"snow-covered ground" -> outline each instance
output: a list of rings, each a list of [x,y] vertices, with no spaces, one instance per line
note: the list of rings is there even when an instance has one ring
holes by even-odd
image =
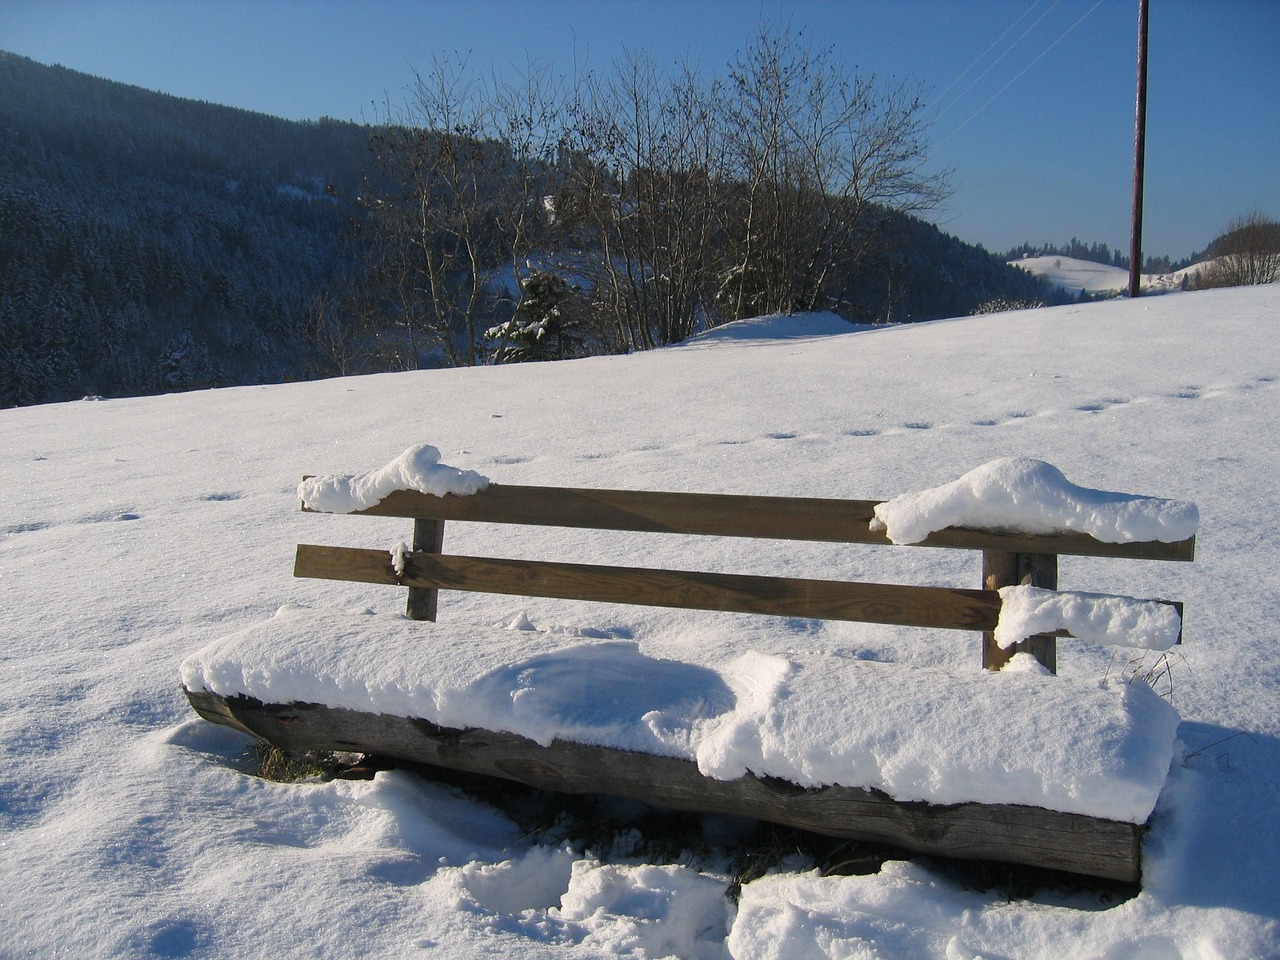
[[[1280,410],[1279,290],[1276,286],[1074,306],[842,334],[812,329],[788,337],[784,320],[650,354],[549,364],[384,376],[0,411],[0,601],[5,623],[0,659],[0,956],[746,957],[973,958],[1263,958],[1280,956],[1280,575],[1277,415]],[[883,498],[946,483],[997,457],[1030,456],[1055,464],[1076,484],[1195,501],[1201,518],[1194,565],[1064,558],[1063,587],[1185,600],[1186,634],[1163,685],[1181,716],[1177,757],[1146,841],[1143,892],[1122,903],[1046,890],[1021,901],[964,887],[930,861],[892,862],[871,876],[817,876],[803,861],[743,885],[736,906],[724,895],[730,879],[704,860],[656,863],[540,841],[484,802],[398,772],[364,782],[274,784],[243,774],[244,738],[195,718],[178,689],[180,664],[210,642],[269,619],[283,603],[327,611],[400,609],[399,590],[291,579],[291,552],[298,541],[393,547],[408,536],[407,521],[300,514],[295,493],[301,474],[359,473],[424,440],[438,445],[448,463],[502,482]],[[728,665],[744,655],[890,660],[960,675],[977,669],[977,641],[906,629],[444,594],[441,623],[528,626],[530,656],[574,636],[679,660],[682,653]],[[454,525],[446,543],[460,552],[902,582],[979,584],[972,560],[949,551],[768,544]],[[1061,643],[1062,675],[1082,683],[1134,669],[1102,647]]]
[[[1083,291],[1094,296],[1120,293],[1128,290],[1128,271],[1121,268],[1065,256],[1047,255],[1010,260],[1010,264],[1047,279],[1050,284],[1077,295]],[[1140,283],[1144,291],[1155,293],[1167,292],[1180,289],[1186,277],[1198,271],[1202,265],[1196,264],[1181,270],[1166,274],[1143,274]]]

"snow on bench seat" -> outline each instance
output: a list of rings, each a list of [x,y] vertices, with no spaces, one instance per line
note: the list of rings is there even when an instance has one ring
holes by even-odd
[[[446,728],[475,728],[518,734],[545,745],[558,740],[689,759],[708,777],[729,781],[749,771],[811,788],[830,784],[877,789],[902,802],[1020,804],[1134,824],[1147,822],[1173,759],[1178,714],[1143,683],[1047,676],[1030,657],[1019,657],[1002,672],[955,673],[826,655],[745,653],[725,665],[648,657],[641,642],[587,640],[561,634],[460,624],[423,625],[402,616],[284,608],[271,619],[204,647],[181,665],[184,688],[281,704],[305,703],[430,721]]]

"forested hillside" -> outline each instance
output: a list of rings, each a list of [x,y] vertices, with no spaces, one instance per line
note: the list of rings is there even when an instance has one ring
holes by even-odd
[[[338,122],[294,123],[238,110],[165,96],[0,53],[0,359],[0,405],[27,404],[97,394],[145,394],[224,384],[279,381],[313,375],[304,328],[309,306],[319,291],[338,280],[358,260],[344,242],[367,155],[365,128]]]
[[[558,355],[507,349],[483,331],[513,318],[520,297],[484,296],[486,314],[469,330],[450,316],[435,321],[436,341],[416,341],[413,311],[446,311],[446,300],[416,301],[425,283],[401,291],[387,286],[388,250],[377,251],[379,214],[414,200],[417,183],[393,179],[370,148],[371,133],[383,144],[405,133],[328,120],[300,123],[146,91],[0,52],[0,394],[0,407],[75,399],[88,395],[122,396],[433,365]],[[844,270],[836,311],[857,322],[903,322],[972,313],[986,303],[1049,300],[1045,288],[1027,274],[911,215],[886,215],[882,242]],[[617,267],[590,236],[557,236],[553,229],[539,243],[568,245],[578,266],[591,257]],[[479,263],[481,281],[521,266],[510,244],[495,244]],[[618,315],[603,286],[575,285],[572,295],[589,303],[597,317]],[[577,352],[624,350],[654,345],[607,334],[577,344]],[[513,144],[487,139],[481,149],[500,169],[515,170]],[[448,266],[438,279],[450,290],[475,284],[468,269]],[[704,325],[721,321],[715,302],[705,295],[691,308]],[[554,194],[565,185],[544,182],[560,168],[559,161],[537,168],[536,184]],[[434,233],[428,249],[435,254],[455,243],[445,225]],[[652,280],[666,275],[646,262],[641,273]],[[411,263],[399,265],[399,277],[417,276]],[[493,210],[494,197],[476,196],[481,208]],[[467,336],[468,351],[450,349]],[[633,172],[624,187],[645,180]],[[544,261],[564,263],[548,250]]]
[[[860,282],[852,284],[852,300],[858,315],[865,320],[888,322],[911,322],[989,312],[1020,306],[1060,304],[1068,299],[1062,292],[1020,269],[1011,268],[1002,257],[993,255],[980,246],[964,243],[927,222],[914,217],[896,217],[891,229],[892,242],[860,272]]]

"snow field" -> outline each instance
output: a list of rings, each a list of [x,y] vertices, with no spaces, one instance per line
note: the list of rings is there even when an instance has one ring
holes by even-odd
[[[1259,288],[1074,306],[832,336],[777,337],[782,321],[758,325],[751,336],[627,357],[497,369],[432,372],[0,411],[0,760],[0,957],[652,957],[659,956],[947,958],[1264,959],[1280,956],[1280,566],[1271,518],[1278,514],[1279,291]],[[815,877],[804,862],[744,885],[736,909],[707,892],[729,883],[713,866],[602,859],[524,837],[502,813],[453,789],[392,772],[367,783],[273,785],[242,774],[245,739],[193,717],[177,687],[179,664],[212,641],[268,620],[282,604],[392,615],[404,600],[395,589],[292,580],[290,559],[296,542],[393,544],[409,535],[406,522],[300,514],[295,492],[301,474],[354,474],[426,438],[448,462],[503,482],[886,498],[944,484],[1002,456],[1052,462],[1077,484],[1196,502],[1201,522],[1194,565],[1064,557],[1060,582],[1070,589],[1183,599],[1188,617],[1172,675],[1180,747],[1146,839],[1143,892],[1120,904],[1046,890],[1024,901],[963,888],[927,860],[891,865],[869,877]],[[527,658],[545,641],[635,642],[650,660],[699,658],[721,669],[748,650],[779,658],[833,655],[961,672],[977,663],[976,642],[912,630],[558,604],[554,601],[445,596],[441,623],[507,624],[527,614]],[[835,549],[820,545],[693,544],[684,538],[638,537],[603,542],[585,533],[460,528],[445,540],[457,552],[558,558],[925,583],[978,582],[979,573],[945,551]],[[1123,653],[1064,640],[1062,679],[1093,683],[1131,671]]]

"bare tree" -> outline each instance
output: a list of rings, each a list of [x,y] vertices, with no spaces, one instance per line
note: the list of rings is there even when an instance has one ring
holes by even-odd
[[[558,134],[555,100],[544,72],[531,69],[523,85],[481,80],[463,60],[437,59],[429,72],[418,75],[410,106],[376,136],[373,145],[382,168],[404,191],[398,196],[377,198],[371,205],[375,255],[374,266],[413,366],[424,350],[439,349],[451,365],[472,365],[484,359],[484,333],[503,308],[503,301],[518,300],[521,276],[547,222],[541,201]],[[504,312],[509,316],[515,304],[507,302]]]
[[[343,376],[356,371],[355,359],[358,330],[349,313],[341,308],[335,295],[326,291],[317,295],[307,306],[304,316],[306,342],[316,356],[320,373]]]
[[[1197,288],[1249,285],[1280,281],[1280,224],[1256,210],[1232,221],[1222,235],[1211,244],[1207,252],[1211,260],[1194,282]]]
[[[721,141],[713,105],[719,89],[685,68],[673,77],[661,73],[647,55],[630,55],[617,61],[608,79],[587,78],[577,89],[564,139],[566,161],[560,198],[566,225],[594,254],[578,258],[573,268],[589,278],[597,310],[614,320],[618,343],[630,349],[646,349],[684,339],[707,317],[716,269]]]
[[[544,71],[531,68],[518,84],[478,79],[463,61],[439,60],[418,80],[410,108],[375,140],[379,160],[402,190],[372,203],[373,267],[389,323],[376,340],[398,365],[416,365],[425,351],[439,351],[451,365],[483,362],[491,345],[484,336],[518,315],[531,275],[551,272],[581,290],[590,316],[614,348],[643,349],[683,340],[701,326],[757,313],[828,308],[846,301],[845,288],[894,216],[927,209],[945,194],[945,175],[926,172],[921,98],[910,84],[884,85],[840,67],[830,52],[815,53],[793,34],[767,31],[728,69],[727,79],[707,78],[688,66],[661,71],[646,54],[623,56],[604,77],[586,75],[567,92]]]
[[[918,86],[907,82],[883,85],[875,77],[844,69],[829,50],[815,52],[800,36],[765,29],[732,66],[725,108],[728,154],[740,195],[729,216],[732,264],[721,290],[721,301],[734,317],[766,312],[821,309],[838,299],[839,276],[852,273],[894,213],[919,213],[937,204],[947,193],[947,174],[926,170],[924,105]]]

